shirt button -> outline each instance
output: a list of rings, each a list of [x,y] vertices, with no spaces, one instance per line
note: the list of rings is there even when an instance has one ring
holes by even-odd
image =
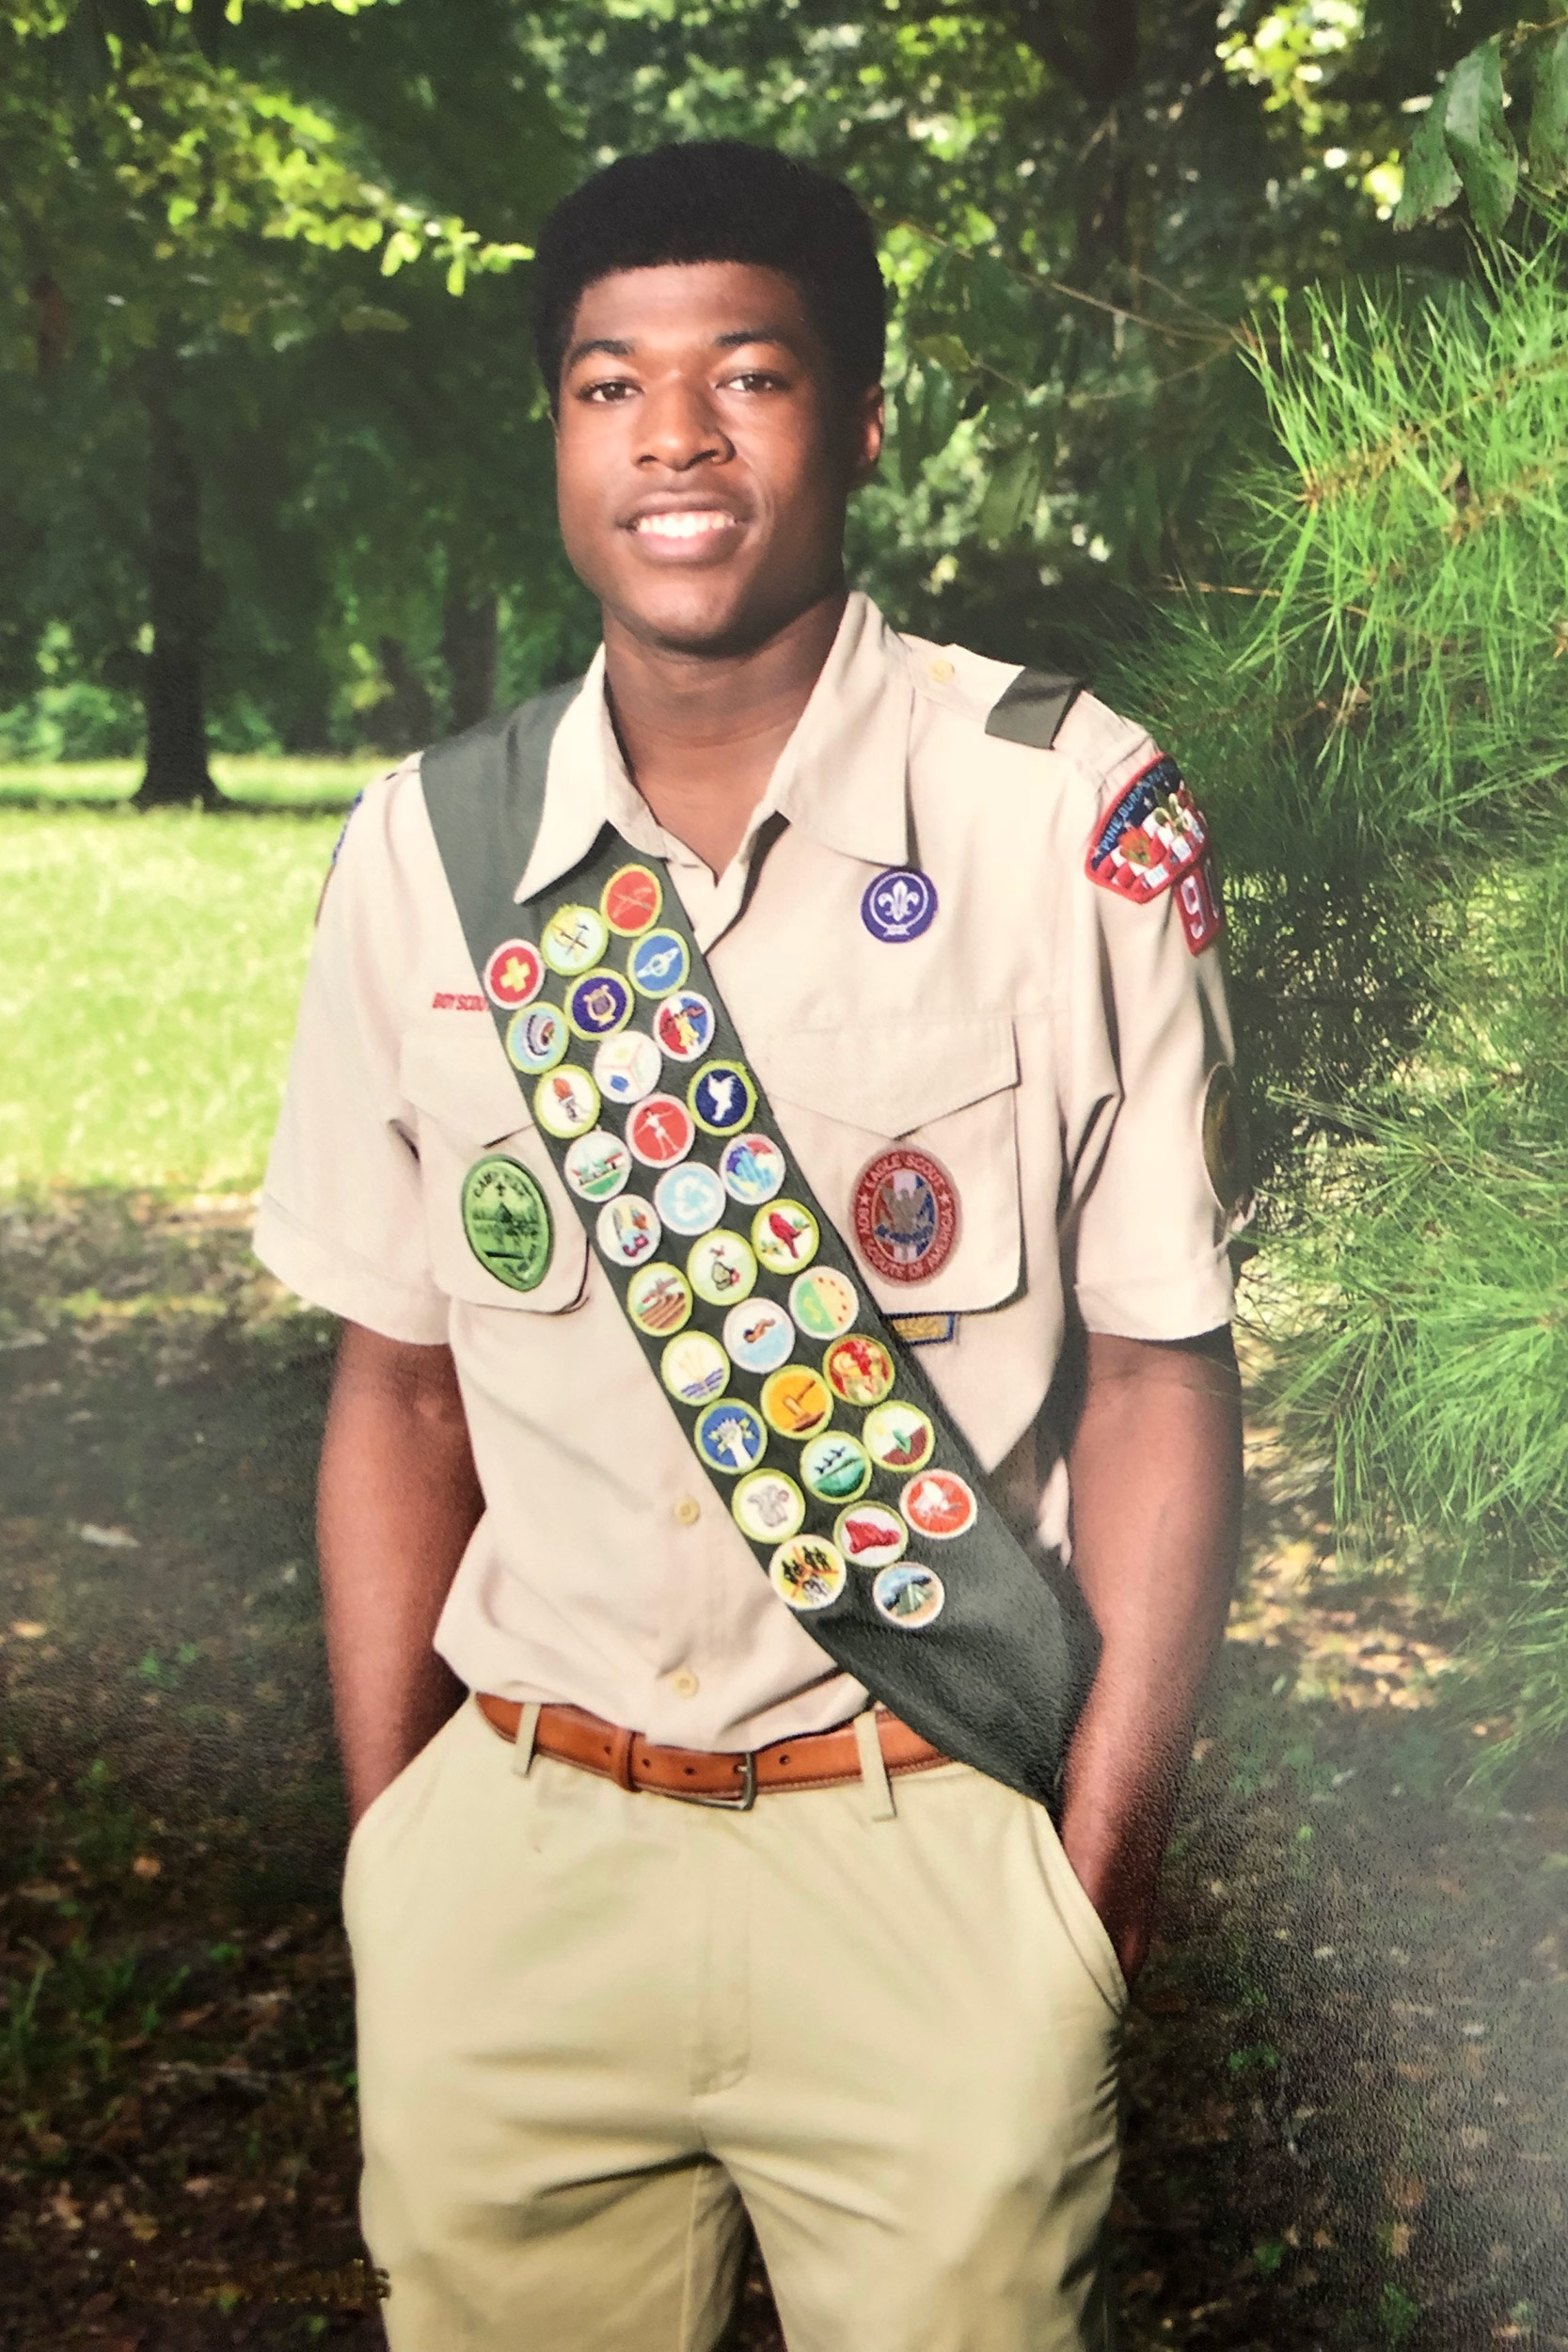
[[[954,664],[943,656],[931,660],[928,665],[928,675],[932,683],[940,685],[949,682],[955,675]]]
[[[689,1700],[698,1694],[700,1688],[699,1677],[688,1667],[683,1667],[671,1676],[671,1687],[675,1696]]]
[[[684,1494],[676,1502],[673,1507],[673,1516],[677,1524],[683,1527],[690,1527],[697,1523],[701,1516],[701,1504],[695,1497]]]

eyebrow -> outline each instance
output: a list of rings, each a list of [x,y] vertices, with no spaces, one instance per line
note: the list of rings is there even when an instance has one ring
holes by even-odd
[[[729,330],[714,338],[711,348],[721,351],[732,350],[757,343],[775,343],[792,351],[797,348],[795,336],[782,325],[768,324]],[[562,364],[562,373],[567,372],[584,358],[597,355],[619,358],[635,357],[636,345],[633,340],[601,337],[580,341],[569,348]]]

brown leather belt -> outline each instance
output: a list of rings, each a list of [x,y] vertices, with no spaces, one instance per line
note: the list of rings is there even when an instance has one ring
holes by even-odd
[[[795,1788],[822,1788],[849,1783],[862,1778],[859,1743],[853,1724],[774,1743],[754,1752],[713,1752],[656,1744],[570,1705],[548,1704],[540,1708],[534,1751],[608,1778],[627,1791],[649,1790],[677,1799],[727,1809],[747,1810],[758,1792]],[[899,1720],[879,1708],[875,1718],[884,1763],[890,1775],[932,1768],[951,1760]],[[523,1710],[519,1702],[478,1692],[477,1704],[498,1734],[516,1740]]]

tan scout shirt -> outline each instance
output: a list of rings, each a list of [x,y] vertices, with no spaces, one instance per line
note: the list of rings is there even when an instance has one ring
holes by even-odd
[[[823,1207],[848,1238],[857,1174],[895,1140],[929,1152],[949,1173],[960,1206],[959,1238],[939,1273],[920,1283],[861,1278],[886,1312],[956,1314],[957,1337],[924,1350],[922,1364],[989,1470],[1001,1463],[1041,1408],[1063,1342],[1065,1289],[1088,1329],[1151,1339],[1189,1338],[1227,1322],[1231,1304],[1227,1217],[1206,1177],[1199,1125],[1207,1073],[1231,1051],[1217,954],[1189,952],[1170,892],[1145,906],[1117,898],[1084,873],[1095,824],[1155,755],[1148,736],[1084,695],[1048,753],[986,736],[986,717],[1018,672],[973,654],[899,637],[855,594],[821,676],[731,866],[718,879],[658,825],[630,782],[607,717],[600,656],[554,738],[541,829],[516,898],[544,890],[585,854],[607,820],[639,855],[663,859],[780,1124]],[[302,1296],[396,1340],[451,1345],[486,1505],[441,1616],[436,1645],[467,1686],[523,1699],[570,1701],[663,1741],[744,1749],[843,1721],[865,1697],[774,1593],[698,1465],[590,1248],[486,1010],[428,826],[415,758],[372,787],[349,826],[325,902],[255,1241],[261,1259]],[[522,1294],[494,1279],[465,1241],[458,1193],[471,1161],[502,1146],[531,1169],[550,1204],[557,1241],[546,1280]],[[879,869],[917,864],[937,886],[940,911],[922,938],[884,944],[862,922],[861,897]],[[1038,1521],[1046,1542],[1066,1535],[1065,1471],[1048,1459]]]

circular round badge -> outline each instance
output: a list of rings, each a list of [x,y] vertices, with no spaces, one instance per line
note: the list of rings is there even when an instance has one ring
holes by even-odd
[[[909,1532],[896,1511],[879,1502],[856,1502],[840,1513],[834,1528],[834,1540],[850,1565],[870,1571],[880,1569],[900,1558],[908,1546]]]
[[[562,1162],[565,1181],[575,1194],[592,1202],[609,1201],[626,1187],[631,1169],[630,1154],[622,1141],[603,1128],[595,1128],[573,1140]]]
[[[639,1267],[627,1286],[626,1304],[628,1316],[638,1329],[652,1337],[670,1337],[682,1328],[690,1316],[692,1302],[690,1290],[683,1275],[673,1266],[663,1262]]]
[[[844,1560],[834,1546],[818,1536],[799,1534],[778,1548],[769,1565],[769,1579],[781,1598],[793,1610],[809,1613],[828,1606],[841,1596],[847,1577]]]
[[[601,1252],[610,1263],[628,1267],[640,1266],[652,1259],[661,1235],[660,1220],[650,1203],[636,1195],[625,1194],[608,1201],[600,1211],[596,1223],[596,1239]]]
[[[605,1038],[623,1027],[629,1018],[633,1001],[631,991],[623,977],[607,968],[599,968],[576,980],[567,991],[566,1007],[569,1024],[578,1036],[591,1041]]]
[[[695,1126],[686,1106],[669,1094],[653,1094],[636,1105],[626,1122],[626,1137],[634,1157],[649,1167],[665,1168],[679,1162],[689,1152],[695,1136]]]
[[[661,1358],[661,1377],[671,1394],[689,1406],[698,1406],[722,1395],[728,1384],[730,1366],[723,1350],[710,1335],[690,1329],[670,1341]]]
[[[513,1014],[504,1036],[507,1053],[515,1067],[527,1073],[539,1074],[553,1069],[563,1059],[571,1038],[565,1018],[558,1009],[548,1006],[540,1006]]]
[[[665,928],[649,931],[636,941],[629,953],[627,969],[634,985],[643,995],[657,998],[666,996],[684,984],[689,969],[689,950],[679,934]]]
[[[755,1206],[775,1197],[782,1188],[786,1170],[784,1154],[770,1137],[752,1133],[729,1143],[721,1157],[721,1176],[728,1193],[745,1206]]]
[[[697,1123],[707,1133],[728,1136],[746,1126],[755,1106],[755,1090],[748,1074],[738,1063],[728,1061],[709,1061],[694,1075],[688,1089],[688,1102]]]
[[[938,894],[928,876],[915,869],[892,869],[877,877],[863,892],[861,908],[863,923],[871,936],[886,944],[898,944],[917,938],[928,929],[938,910]]]
[[[795,1482],[782,1472],[767,1469],[746,1474],[737,1485],[732,1502],[732,1513],[742,1533],[754,1542],[777,1544],[797,1534],[804,1522],[806,1501]]]
[[[731,1309],[723,1327],[724,1346],[740,1369],[760,1376],[777,1369],[791,1358],[796,1334],[789,1318],[775,1302],[758,1297]]]
[[[879,1571],[873,1580],[871,1594],[874,1606],[886,1620],[903,1629],[917,1629],[931,1623],[941,1613],[946,1597],[942,1579],[930,1568],[914,1562],[904,1561]]]
[[[683,1064],[696,1061],[711,1043],[717,1023],[710,1000],[697,992],[682,989],[663,1000],[657,1008],[653,1022],[654,1033],[663,1056]]]
[[[799,1202],[782,1199],[758,1210],[752,1226],[752,1245],[761,1263],[773,1274],[785,1277],[810,1264],[817,1252],[819,1231],[816,1217]]]
[[[514,1009],[530,1004],[543,984],[544,965],[538,950],[531,942],[515,939],[502,943],[488,959],[483,975],[483,986],[492,1002],[502,1009]]]
[[[632,937],[642,933],[657,920],[662,905],[662,890],[657,876],[645,866],[634,864],[620,867],[605,885],[600,901],[601,912],[610,930],[622,936]]]
[[[707,1467],[729,1475],[739,1475],[756,1467],[767,1450],[768,1432],[756,1410],[740,1400],[724,1398],[701,1409],[692,1433],[697,1451]]]
[[[597,1089],[585,1070],[566,1063],[540,1078],[533,1092],[533,1108],[536,1124],[559,1139],[569,1139],[592,1130],[596,1123],[600,1105]]]
[[[689,1237],[707,1232],[719,1222],[728,1203],[717,1174],[703,1163],[689,1162],[672,1168],[658,1179],[653,1198],[668,1231]]]
[[[800,1476],[812,1494],[832,1505],[856,1501],[870,1484],[873,1464],[863,1446],[854,1438],[831,1431],[806,1441],[800,1456]]]
[[[755,1284],[757,1272],[755,1257],[742,1236],[722,1229],[709,1232],[694,1243],[687,1261],[688,1277],[696,1295],[710,1305],[726,1307],[747,1299]]]
[[[790,1366],[770,1375],[764,1383],[760,1398],[763,1413],[769,1425],[784,1436],[802,1440],[827,1427],[832,1417],[833,1399],[823,1378],[807,1367]]]
[[[845,1402],[862,1407],[874,1406],[889,1395],[895,1384],[895,1369],[888,1349],[881,1343],[862,1334],[852,1334],[837,1341],[828,1348],[824,1360],[824,1370],[834,1393]]]
[[[629,1106],[646,1097],[658,1083],[662,1059],[651,1036],[633,1029],[606,1038],[595,1052],[593,1075],[605,1100]]]
[[[965,1534],[977,1518],[977,1499],[966,1481],[953,1472],[937,1470],[924,1472],[906,1486],[900,1498],[902,1512],[913,1530],[930,1539],[948,1540]]]
[[[934,1446],[934,1429],[927,1415],[914,1407],[895,1400],[879,1405],[866,1415],[862,1433],[863,1442],[875,1464],[881,1470],[913,1471],[926,1467]]]
[[[801,1330],[810,1338],[825,1341],[834,1339],[849,1329],[859,1311],[859,1296],[851,1281],[835,1269],[819,1265],[797,1276],[789,1291],[790,1311]]]
[[[507,1155],[490,1154],[475,1163],[463,1178],[461,1210],[464,1232],[476,1259],[496,1279],[516,1292],[535,1290],[549,1267],[553,1239],[548,1209],[541,1188],[530,1170]]]
[[[560,975],[572,978],[598,962],[608,944],[608,927],[598,910],[569,903],[558,909],[543,928],[540,944],[545,961]]]
[[[958,1197],[947,1172],[928,1153],[900,1146],[878,1156],[861,1173],[852,1195],[856,1248],[875,1273],[891,1282],[912,1283],[930,1279],[946,1264],[958,1239],[959,1225]]]

